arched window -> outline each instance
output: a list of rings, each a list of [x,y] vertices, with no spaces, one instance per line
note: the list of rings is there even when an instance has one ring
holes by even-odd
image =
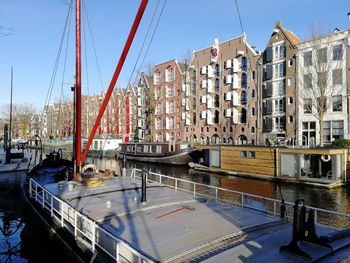
[[[251,133],[255,133],[255,127],[251,127]]]
[[[217,124],[219,123],[219,111],[217,110],[216,109],[214,119],[214,123]]]
[[[223,127],[223,132],[226,132],[226,127]]]
[[[229,137],[227,141],[229,144],[233,144],[233,138],[231,137]]]
[[[248,85],[247,80],[247,74],[246,73],[242,73],[241,80],[241,87],[243,88],[247,88]]]
[[[215,79],[215,90],[218,91],[219,91],[220,85],[220,81],[217,77],[217,79]]]
[[[247,113],[245,108],[242,108],[241,112],[241,116],[240,121],[242,123],[246,123],[247,119]]]
[[[247,97],[247,92],[246,91],[242,91],[241,96],[241,103],[242,105],[246,105],[247,103],[248,97],[247,99],[248,95]]]
[[[248,58],[244,56],[243,58],[242,56],[242,71],[247,71],[248,65]]]
[[[241,145],[247,144],[247,137],[244,135],[240,135],[238,138],[238,144]]]
[[[220,142],[219,136],[216,134],[214,134],[211,139],[211,144],[219,144]]]
[[[220,66],[221,65],[217,64],[215,66],[215,75],[218,77],[220,74]]]
[[[215,95],[214,107],[218,107],[216,108],[220,107],[220,102],[219,95]]]

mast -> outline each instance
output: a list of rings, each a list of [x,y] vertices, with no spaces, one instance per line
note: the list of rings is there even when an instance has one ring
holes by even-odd
[[[10,113],[9,130],[9,149],[11,149],[12,137],[12,114],[13,104],[12,106],[13,102],[12,103],[13,95],[13,67],[11,67],[11,86],[10,103]]]
[[[76,0],[76,70],[75,93],[75,156],[76,164],[75,162],[76,171],[80,173],[80,168],[82,164],[81,159],[81,18],[81,4],[80,0]]]
[[[132,43],[138,27],[149,0],[143,0],[140,4],[139,8],[132,26],[130,32],[119,60],[108,89],[95,122],[92,130],[88,139],[88,141],[83,153],[82,156],[77,157],[77,166],[80,166],[86,157],[89,148],[91,144],[102,117],[106,108],[108,102],[111,96],[120,73],[127,55],[129,50]],[[81,152],[77,152],[78,155]],[[79,130],[76,128],[77,132]]]

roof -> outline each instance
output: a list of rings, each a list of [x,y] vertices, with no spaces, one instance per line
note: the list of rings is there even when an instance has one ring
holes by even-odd
[[[292,44],[297,45],[301,42],[298,38],[293,32],[283,28],[281,29],[283,30],[285,34],[291,42]]]

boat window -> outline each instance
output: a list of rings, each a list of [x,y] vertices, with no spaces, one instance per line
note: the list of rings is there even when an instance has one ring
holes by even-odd
[[[247,151],[240,151],[240,157],[243,158],[247,158]]]
[[[148,145],[144,145],[143,153],[144,151],[145,153],[148,152],[149,146]]]
[[[248,151],[248,158],[256,158],[256,154],[255,151]]]
[[[162,152],[162,148],[161,145],[157,145],[156,147],[156,151],[157,153],[161,153]]]

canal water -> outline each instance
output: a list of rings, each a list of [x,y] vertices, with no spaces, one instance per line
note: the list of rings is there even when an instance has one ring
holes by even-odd
[[[289,184],[278,184],[265,181],[255,180],[230,176],[211,174],[195,171],[186,167],[168,166],[134,162],[129,162],[127,165],[127,173],[131,173],[132,168],[144,169],[153,172],[172,176],[196,182],[263,196],[273,198],[279,199],[283,198],[287,201],[293,202],[297,199],[304,199],[307,205],[346,213],[350,213],[350,191],[349,187],[333,189],[326,189],[314,187]],[[21,189],[8,185],[4,185],[0,187],[0,262],[68,262],[63,253],[56,249],[55,244],[42,234],[38,228],[33,226],[25,216]],[[114,159],[92,159],[91,162],[95,163],[98,168],[102,170],[108,169],[120,174],[121,168],[120,164]]]

